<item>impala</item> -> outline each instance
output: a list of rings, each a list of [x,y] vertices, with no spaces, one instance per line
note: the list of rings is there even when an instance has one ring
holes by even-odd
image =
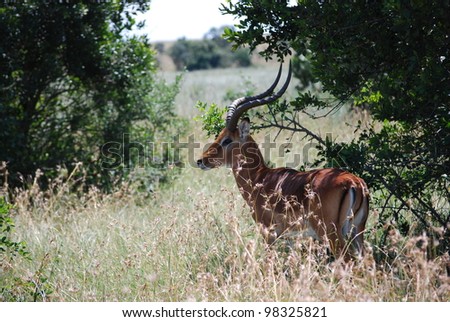
[[[257,144],[250,135],[250,121],[247,117],[238,122],[244,112],[252,108],[273,102],[283,95],[289,84],[292,72],[290,64],[288,75],[284,84],[278,92],[274,93],[282,72],[282,65],[274,82],[265,92],[256,96],[238,98],[229,105],[226,120],[226,126],[197,162],[199,168],[206,170],[222,166],[230,166],[241,194],[251,209],[253,219],[261,225],[261,231],[267,243],[272,244],[277,238],[295,235],[308,236],[326,243],[335,256],[343,255],[348,256],[361,254],[363,250],[363,236],[369,208],[368,191],[366,184],[362,179],[341,169],[331,168],[301,172],[288,168],[267,168]]]

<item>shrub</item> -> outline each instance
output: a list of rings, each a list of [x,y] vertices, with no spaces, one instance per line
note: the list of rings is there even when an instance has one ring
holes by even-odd
[[[0,5],[1,14],[0,49],[1,64],[4,68],[0,77],[0,85],[4,91],[0,98],[0,161],[6,161],[10,175],[8,184],[13,187],[28,185],[39,168],[43,172],[40,183],[44,187],[48,185],[49,179],[57,177],[57,168],[66,168],[70,174],[79,162],[84,164],[84,181],[108,191],[112,190],[115,183],[123,179],[132,167],[136,165],[139,156],[127,154],[130,149],[129,143],[138,142],[142,144],[171,136],[174,130],[171,122],[180,122],[174,111],[174,99],[178,89],[178,81],[170,85],[156,78],[155,54],[145,37],[123,37],[122,31],[130,28],[134,25],[133,14],[147,9],[147,3],[117,5],[112,2],[91,3],[83,2],[72,5],[56,5],[51,2],[29,1],[25,2],[4,3]],[[149,168],[159,169],[152,176],[154,181],[163,176],[165,157],[156,155],[147,161]],[[118,163],[113,167],[103,167],[113,156]],[[114,145],[112,149],[105,149],[105,144]],[[132,141],[126,142],[123,137],[128,137]]]
[[[245,49],[238,49],[233,52],[230,44],[221,37],[221,34],[225,27],[219,29],[212,28],[204,37],[202,40],[196,41],[183,38],[177,40],[171,48],[169,53],[177,69],[182,70],[186,68],[191,71],[194,70],[218,68],[224,68],[232,66],[247,67],[251,65],[251,61],[249,51]]]
[[[47,296],[52,293],[52,289],[48,282],[45,270],[46,261],[44,259],[37,271],[28,278],[18,276],[16,271],[12,269],[14,262],[18,260],[18,257],[26,261],[31,261],[31,256],[24,241],[14,241],[12,234],[14,231],[14,222],[11,217],[10,213],[13,207],[2,197],[0,197],[0,270],[2,278],[0,280],[0,301],[31,301],[46,300]]]
[[[25,242],[21,242],[13,241],[11,235],[13,231],[14,227],[14,223],[10,215],[10,210],[12,209],[12,205],[7,202],[4,197],[0,197],[0,258],[2,263],[6,258],[17,256],[29,257],[29,253],[27,251]]]

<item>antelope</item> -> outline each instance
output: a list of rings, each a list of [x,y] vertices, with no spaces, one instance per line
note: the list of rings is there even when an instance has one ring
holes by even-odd
[[[288,87],[292,72],[290,63],[287,79],[281,89],[274,93],[282,72],[282,64],[274,83],[264,92],[255,96],[238,98],[229,105],[226,118],[226,125],[212,144],[206,148],[197,164],[200,169],[207,170],[223,166],[231,167],[236,182],[241,194],[250,208],[254,221],[260,225],[262,234],[266,242],[270,245],[280,238],[292,235],[298,235],[310,237],[326,243],[334,256],[356,257],[363,253],[363,235],[369,210],[369,192],[364,180],[349,172],[335,168],[330,168],[301,172],[288,168],[270,168],[266,166],[258,145],[250,135],[250,121],[248,117],[242,118],[238,126],[239,119],[249,109],[273,102],[282,96]]]

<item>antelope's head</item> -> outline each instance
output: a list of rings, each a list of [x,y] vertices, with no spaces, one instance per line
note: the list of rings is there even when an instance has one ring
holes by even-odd
[[[243,153],[241,150],[249,141],[254,142],[249,135],[250,129],[250,121],[248,117],[243,118],[238,126],[239,119],[246,111],[252,108],[273,102],[283,95],[289,84],[292,72],[291,67],[289,63],[289,69],[287,78],[283,86],[278,92],[274,93],[273,92],[278,83],[281,76],[282,68],[281,64],[276,78],[273,84],[264,92],[256,96],[242,97],[235,100],[229,105],[226,120],[226,126],[217,137],[214,142],[209,145],[202,154],[202,158],[197,161],[198,167],[204,170],[207,170],[221,166],[231,166],[235,158]]]

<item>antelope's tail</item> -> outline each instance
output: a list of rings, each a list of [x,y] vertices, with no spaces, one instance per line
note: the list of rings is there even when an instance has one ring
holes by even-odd
[[[343,220],[341,231],[343,238],[353,254],[354,255],[361,255],[363,252],[363,247],[364,241],[363,237],[364,229],[368,217],[369,209],[369,193],[366,185],[364,181],[360,180],[358,184],[351,186],[346,192],[341,205],[340,216]]]

